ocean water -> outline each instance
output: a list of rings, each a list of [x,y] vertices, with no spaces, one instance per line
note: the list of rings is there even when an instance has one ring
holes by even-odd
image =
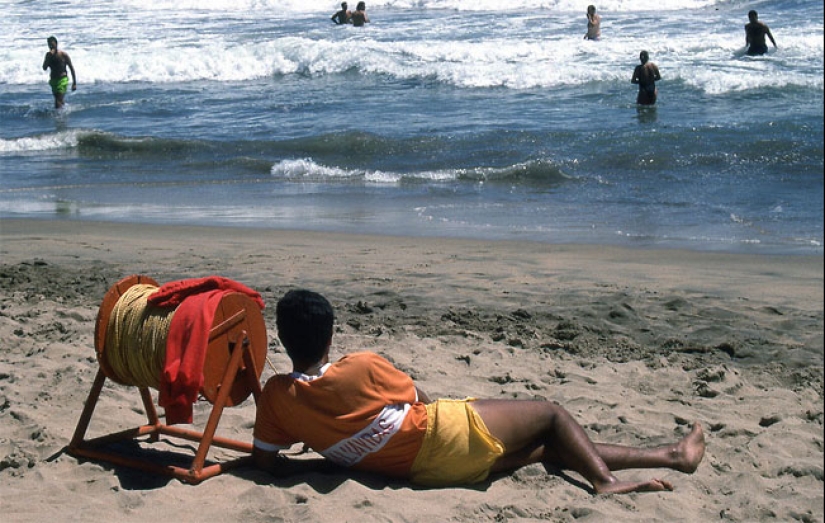
[[[602,20],[602,40],[585,41],[587,0],[369,0],[367,27],[335,26],[329,19],[340,2],[307,0],[58,0],[0,0],[0,220],[14,217],[279,228],[368,233],[607,244],[773,254],[823,254],[823,5],[822,1],[611,0],[595,3]],[[67,107],[55,112],[42,63],[48,35],[55,35],[74,61],[79,89],[67,95]],[[663,74],[655,108],[637,108],[630,78],[643,48]],[[748,9],[757,9],[774,34],[779,48],[760,58],[743,55]]]

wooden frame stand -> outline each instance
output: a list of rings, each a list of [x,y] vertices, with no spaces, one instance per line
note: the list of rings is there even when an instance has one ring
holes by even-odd
[[[260,378],[267,349],[265,325],[257,304],[245,294],[231,293],[223,297],[216,311],[209,339],[204,367],[204,383],[200,393],[213,404],[203,432],[161,422],[148,387],[138,387],[147,418],[147,424],[91,439],[84,439],[107,377],[126,386],[117,379],[106,361],[105,352],[106,329],[115,302],[128,288],[139,283],[157,284],[146,276],[129,276],[112,287],[104,298],[96,321],[95,342],[100,366],[68,448],[69,454],[173,477],[190,484],[195,484],[235,467],[251,463],[250,455],[219,463],[206,463],[209,450],[212,445],[251,455],[253,444],[217,436],[216,431],[224,408],[242,402],[252,393],[256,401],[261,391]],[[189,467],[151,462],[140,458],[119,453],[109,447],[115,442],[131,441],[148,436],[148,442],[159,442],[161,435],[197,442],[197,449]]]

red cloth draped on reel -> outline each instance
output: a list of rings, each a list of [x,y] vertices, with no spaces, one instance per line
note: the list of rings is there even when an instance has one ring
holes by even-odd
[[[217,275],[201,278],[180,280],[164,284],[148,298],[149,304],[161,307],[177,307],[171,322],[167,338],[165,363],[160,382],[158,404],[164,408],[167,424],[192,423],[193,405],[203,384],[203,371],[209,334],[216,309],[224,295],[234,292],[243,293],[254,299],[260,308],[264,310],[264,303],[259,293],[238,282]]]

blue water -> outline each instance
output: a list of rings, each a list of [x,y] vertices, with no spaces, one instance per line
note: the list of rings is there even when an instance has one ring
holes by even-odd
[[[339,2],[252,0],[94,0],[79,2],[3,0],[4,29],[0,34],[0,217],[243,226],[389,234],[590,243],[774,254],[823,254],[823,3],[818,1],[672,0],[610,0],[596,5],[602,19],[602,41],[584,41],[586,1],[388,0],[367,2],[371,23],[364,28],[338,27],[328,21]],[[67,107],[55,112],[41,63],[52,33],[72,58],[78,75],[78,91],[67,94]],[[636,88],[629,81],[641,50],[647,49],[663,75],[655,109],[635,106]],[[756,8],[777,39],[778,48],[762,58],[743,55],[747,10]]]

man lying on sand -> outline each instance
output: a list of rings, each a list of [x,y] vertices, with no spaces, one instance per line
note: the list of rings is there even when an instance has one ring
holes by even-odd
[[[431,401],[408,377],[379,355],[365,352],[350,354],[333,363],[328,362],[334,323],[333,307],[322,295],[306,290],[292,290],[277,303],[276,320],[279,337],[293,364],[293,372],[270,377],[258,402],[254,434],[253,458],[257,466],[280,476],[300,469],[297,463],[291,462],[279,452],[301,441],[335,464],[403,479],[426,486],[446,486],[478,483],[494,472],[510,471],[537,462],[554,467],[576,471],[589,481],[596,493],[615,493],[674,490],[667,480],[621,481],[613,475],[613,471],[634,468],[666,468],[693,474],[704,456],[705,444],[701,425],[696,423],[689,434],[678,442],[654,448],[640,448],[592,443],[582,428],[563,407],[547,401],[466,399]]]

